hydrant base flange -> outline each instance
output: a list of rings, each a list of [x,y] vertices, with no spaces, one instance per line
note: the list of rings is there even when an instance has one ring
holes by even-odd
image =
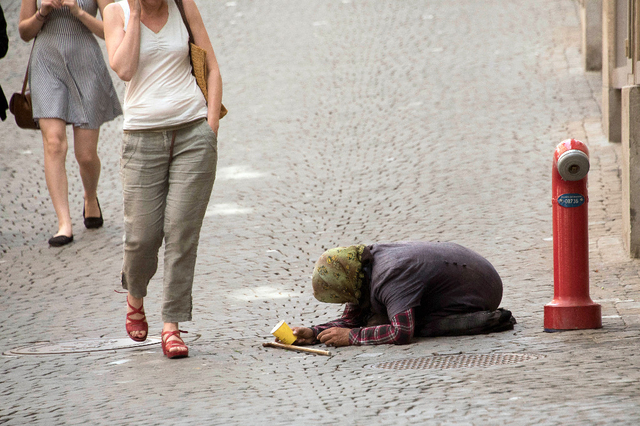
[[[601,305],[593,303],[581,306],[566,306],[551,304],[544,305],[544,331],[549,332],[558,331],[586,329],[595,329],[602,328]]]

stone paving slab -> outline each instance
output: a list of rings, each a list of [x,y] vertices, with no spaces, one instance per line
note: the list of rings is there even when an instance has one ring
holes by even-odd
[[[625,256],[621,240],[620,146],[606,142],[600,127],[600,75],[581,70],[579,21],[575,2],[568,0],[417,1],[339,0],[239,0],[219,2],[198,1],[220,63],[224,82],[224,102],[230,112],[221,125],[219,174],[203,229],[194,289],[194,321],[181,326],[189,331],[191,357],[175,362],[164,358],[158,345],[135,349],[59,355],[0,356],[0,424],[276,424],[383,425],[396,424],[483,425],[508,423],[527,425],[637,424],[640,417],[640,306],[640,263]],[[118,173],[121,118],[102,127],[99,151],[103,165],[99,194],[107,225],[99,230],[84,230],[81,220],[82,190],[71,148],[67,163],[76,241],[62,250],[45,245],[56,223],[44,180],[40,134],[19,129],[8,119],[0,128],[0,353],[39,342],[78,342],[124,338],[124,296],[116,294],[122,255],[122,208]],[[503,303],[519,320],[514,331],[484,336],[420,339],[408,346],[330,348],[333,357],[315,356],[262,347],[277,320],[309,325],[338,317],[342,307],[316,303],[308,285],[313,264],[323,250],[338,245],[415,239],[459,242],[483,254],[494,264],[506,283]],[[553,296],[550,172],[554,147],[569,136],[586,141],[592,153],[589,179],[591,296],[602,305],[603,329],[544,334],[543,307]],[[369,367],[380,362],[459,353],[473,355],[511,353],[541,355],[538,359],[511,365],[439,370],[378,370]],[[9,25],[11,44],[8,56],[0,61],[2,88],[9,94],[20,89],[30,45],[17,40],[18,0],[1,0]],[[153,336],[159,335],[161,272],[152,281],[145,305]],[[121,96],[123,85],[112,75]]]

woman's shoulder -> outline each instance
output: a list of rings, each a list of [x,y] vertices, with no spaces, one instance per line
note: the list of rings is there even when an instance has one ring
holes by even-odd
[[[185,7],[197,7],[195,1],[196,0],[181,0]],[[171,1],[176,1],[174,0],[168,0]]]
[[[129,7],[128,2],[126,0],[110,3],[105,7],[103,20],[106,22],[112,22],[115,26],[116,22],[118,25],[122,24],[126,29],[126,23],[127,17],[129,13]]]
[[[369,246],[372,255],[375,257],[379,256],[404,257],[410,254],[427,250],[431,250],[438,246],[440,243],[421,241],[404,241],[400,242],[394,242],[376,243]]]
[[[121,16],[124,16],[125,9],[128,10],[129,8],[128,2],[126,0],[122,1],[112,2],[107,5],[104,10],[105,14],[109,13],[113,14],[117,14]]]
[[[193,16],[191,15],[197,11],[199,13],[197,5],[195,1],[196,0],[181,0],[183,5],[184,10],[188,17],[189,16]],[[175,0],[169,0],[167,1],[174,2],[175,2]]]
[[[429,241],[404,241],[400,242],[378,243],[369,246],[370,251],[374,256],[377,254],[382,254],[400,256],[404,256],[408,254],[413,254],[429,252],[464,251],[470,250],[456,243],[451,242]]]

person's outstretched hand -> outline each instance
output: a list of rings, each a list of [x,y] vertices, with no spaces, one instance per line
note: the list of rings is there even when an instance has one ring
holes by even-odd
[[[317,339],[328,346],[340,347],[341,346],[347,346],[350,344],[349,339],[349,334],[352,329],[344,328],[333,327],[318,333]]]
[[[313,330],[309,328],[305,327],[293,327],[292,330],[293,334],[297,337],[297,340],[292,344],[297,345],[307,345],[314,344],[315,340],[315,336]],[[275,340],[279,342],[278,338]]]

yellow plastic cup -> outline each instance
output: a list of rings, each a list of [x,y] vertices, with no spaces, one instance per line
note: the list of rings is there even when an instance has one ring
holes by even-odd
[[[297,339],[294,335],[291,329],[286,322],[282,320],[272,329],[271,333],[276,337],[283,343],[289,345],[293,344]]]

